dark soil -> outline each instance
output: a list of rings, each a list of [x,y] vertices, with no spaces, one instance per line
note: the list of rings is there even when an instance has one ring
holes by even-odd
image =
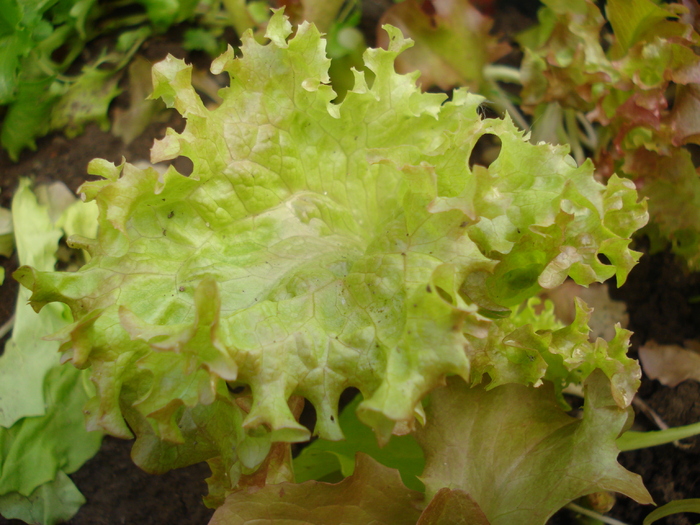
[[[210,474],[206,464],[196,465],[160,476],[151,476],[138,469],[129,458],[130,442],[107,437],[99,453],[71,477],[87,499],[87,503],[71,521],[71,525],[163,524],[202,525],[207,523],[212,513],[201,501],[207,490],[204,480]],[[638,346],[651,339],[663,344],[682,343],[685,339],[700,339],[700,304],[690,301],[700,295],[700,274],[687,274],[670,254],[645,254],[622,289],[611,291],[614,298],[625,301],[630,315],[630,329],[635,332],[631,354],[635,357]],[[0,205],[8,207],[20,177],[29,177],[37,182],[64,181],[74,192],[85,179],[88,162],[97,156],[119,164],[124,156],[130,161],[149,159],[149,151],[154,139],[162,137],[167,127],[183,128],[183,120],[174,111],[167,123],[153,124],[130,145],[94,126],[89,126],[84,134],[71,140],[57,134],[39,139],[37,152],[24,152],[18,163],[12,163],[4,151],[0,152]],[[640,474],[658,506],[680,498],[700,498],[700,439],[688,439],[686,449],[669,445],[620,454],[620,461],[627,469]],[[688,381],[672,389],[644,377],[639,396],[672,427],[700,421],[700,384]],[[16,259],[1,260],[8,277],[0,289],[0,324],[6,321],[13,312],[18,284],[8,276],[17,267]],[[621,496],[610,515],[628,524],[640,524],[651,509]],[[182,57],[186,54],[173,42],[162,36],[145,46],[143,53],[151,61],[160,60],[168,51]],[[676,525],[689,525],[695,522],[685,515],[675,515],[659,522]],[[654,426],[644,415],[638,415],[636,423],[641,430],[655,430]],[[572,514],[562,510],[551,523],[571,524]],[[507,6],[515,18],[530,14]],[[0,525],[23,523],[0,518]],[[115,105],[125,104],[128,99],[123,94]],[[381,13],[382,2],[370,2]],[[370,27],[372,22],[365,17],[362,24]],[[516,26],[522,26],[521,20],[510,21]],[[644,243],[640,242],[638,249],[645,251]]]

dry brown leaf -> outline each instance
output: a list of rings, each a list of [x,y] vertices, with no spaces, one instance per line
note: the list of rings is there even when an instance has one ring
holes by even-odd
[[[652,340],[639,348],[639,355],[644,371],[649,378],[656,379],[663,384],[673,388],[682,382],[691,379],[700,382],[700,353],[696,350],[700,349],[700,343],[696,341],[689,341],[685,344],[694,349],[690,349],[677,345],[661,345]]]
[[[589,324],[591,330],[589,338],[592,342],[599,337],[609,342],[615,335],[615,326],[618,322],[624,329],[627,325],[629,320],[624,302],[614,301],[609,297],[607,285],[595,283],[586,288],[571,281],[567,281],[560,286],[544,294],[544,298],[551,300],[554,304],[556,317],[567,325],[573,322],[575,314],[574,298],[579,297],[590,307],[594,309]]]

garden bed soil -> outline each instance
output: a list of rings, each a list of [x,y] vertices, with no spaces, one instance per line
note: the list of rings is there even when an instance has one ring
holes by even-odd
[[[158,525],[164,524],[205,525],[213,511],[204,507],[201,500],[207,491],[205,479],[210,473],[205,463],[152,477],[138,469],[128,456],[132,442],[106,437],[100,452],[71,477],[88,501],[69,523],[73,525],[115,525],[119,524]],[[645,254],[621,290],[610,289],[614,298],[625,301],[630,317],[630,329],[634,331],[630,353],[635,358],[638,346],[652,339],[661,344],[680,344],[689,339],[700,339],[700,303],[694,301],[700,296],[700,275],[686,273],[672,256],[666,253],[651,255]],[[147,160],[154,139],[163,137],[167,126],[182,130],[184,122],[174,111],[166,123],[151,124],[145,132],[129,145],[93,125],[88,126],[84,134],[70,140],[56,133],[38,140],[37,152],[23,152],[18,163],[11,162],[4,151],[0,152],[0,205],[9,207],[20,177],[28,177],[38,183],[62,181],[74,192],[85,179],[88,162],[97,156],[119,164],[124,156],[128,161]],[[700,439],[695,438],[684,441],[690,446],[683,449],[668,445],[620,454],[620,461],[626,468],[643,476],[644,482],[658,505],[682,498],[700,498]],[[700,421],[700,383],[688,381],[670,389],[645,377],[638,395],[672,427]],[[14,309],[18,285],[10,276],[17,266],[16,258],[1,259],[8,277],[0,288],[0,325],[10,317]],[[651,509],[621,496],[610,515],[628,524],[640,524]],[[183,58],[184,52],[165,37],[150,42],[144,49],[144,55],[153,62],[163,58],[168,51]],[[658,522],[675,525],[689,525],[694,522],[686,515],[677,515]],[[552,525],[572,523],[570,511],[562,511],[551,520]],[[636,422],[640,430],[653,430],[655,425],[639,413]],[[124,92],[114,106],[125,105],[129,96]],[[0,518],[0,525],[23,523]],[[639,241],[637,249],[647,252],[643,241]]]

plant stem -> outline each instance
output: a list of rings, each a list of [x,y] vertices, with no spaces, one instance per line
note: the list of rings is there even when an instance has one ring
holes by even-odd
[[[583,507],[574,503],[570,503],[564,507],[573,511],[601,521],[607,524],[612,525],[628,525],[625,523],[615,519],[598,513],[592,510]]]
[[[500,81],[502,82],[521,85],[522,81],[520,71],[519,69],[510,66],[493,64],[488,64],[483,69],[483,74],[486,79],[492,82],[496,82]]]
[[[670,428],[664,430],[643,432],[631,431],[626,432],[615,441],[620,451],[627,451],[656,446],[670,443],[700,434],[700,422],[688,425]]]
[[[13,327],[15,320],[15,316],[14,314],[1,326],[0,327],[0,338],[4,337]]]
[[[489,81],[488,84],[489,88],[489,92],[488,94],[494,107],[501,112],[507,112],[515,123],[523,130],[530,131],[530,125],[514,104],[510,101],[508,97],[498,85],[495,81]]]

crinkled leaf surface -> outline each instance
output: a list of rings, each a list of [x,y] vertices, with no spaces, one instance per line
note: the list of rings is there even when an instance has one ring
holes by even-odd
[[[154,94],[188,118],[183,133],[171,131],[151,150],[154,163],[186,155],[194,163],[191,177],[93,160],[89,171],[104,179],[83,184],[81,192],[100,208],[98,238],[71,240],[91,253],[92,259],[76,273],[46,272],[25,265],[14,274],[32,292],[31,303],[37,310],[54,300],[69,304],[76,322],[59,333],[65,358],[79,367],[91,366],[98,394],[90,406],[90,426],[122,437],[132,436],[121,412],[136,410],[158,437],[175,445],[186,440],[177,422],[183,411],[231,398],[223,382],[250,387],[252,403],[241,424],[251,436],[267,430],[272,441],[302,441],[310,435],[295,419],[286,401],[293,394],[305,397],[317,408],[317,432],[326,439],[341,439],[336,405],[343,389],[355,385],[365,396],[357,414],[385,442],[398,423],[411,426],[421,398],[452,373],[468,379],[488,373],[496,383],[537,383],[549,372],[558,382],[583,378],[604,362],[618,403],[627,405],[636,386],[638,366],[624,355],[626,339],[622,333],[611,350],[585,342],[585,315],[566,333],[537,332],[508,318],[512,308],[542,289],[559,285],[569,274],[581,285],[615,276],[622,283],[639,255],[628,250],[629,235],[647,221],[645,205],[637,202],[633,184],[613,176],[606,188],[593,180],[591,162],[578,168],[563,146],[531,145],[509,120],[482,120],[477,112],[482,99],[458,89],[448,103],[443,95],[419,93],[413,76],[395,74],[394,58],[410,44],[391,26],[389,50],[368,50],[363,59],[376,76],[370,88],[361,72],[341,104],[333,105],[323,41],[315,27],[303,23],[291,39],[289,22],[278,11],[268,24],[269,45],[259,45],[250,33],[243,36],[242,59],[229,50],[212,64],[213,73],[227,72],[232,79],[219,108],[208,110],[191,87],[191,68],[172,56],[154,68]],[[488,168],[468,166],[473,145],[486,132],[500,136],[501,154]],[[600,263],[603,253],[613,264]]]
[[[615,461],[619,451],[614,443],[628,417],[626,410],[619,408],[611,396],[607,378],[599,371],[590,376],[586,384],[586,399],[583,419],[579,420],[568,416],[555,402],[551,385],[535,388],[512,384],[486,391],[481,387],[470,388],[458,378],[448,378],[448,386],[437,390],[432,394],[427,412],[427,425],[417,432],[418,439],[426,454],[426,468],[423,477],[429,497],[443,487],[464,490],[476,502],[492,524],[541,524],[564,505],[581,496],[601,490],[609,490],[623,493],[642,503],[652,503],[651,498],[643,485],[640,477],[625,470]]]
[[[356,524],[415,525],[421,513],[418,509],[423,498],[421,493],[407,489],[402,483],[397,471],[383,466],[370,457],[360,453],[357,457],[355,473],[338,484],[332,484],[310,481],[301,484],[287,483],[266,486],[260,490],[240,491],[228,496],[225,503],[215,512],[209,525],[239,525],[269,522],[327,525]]]

